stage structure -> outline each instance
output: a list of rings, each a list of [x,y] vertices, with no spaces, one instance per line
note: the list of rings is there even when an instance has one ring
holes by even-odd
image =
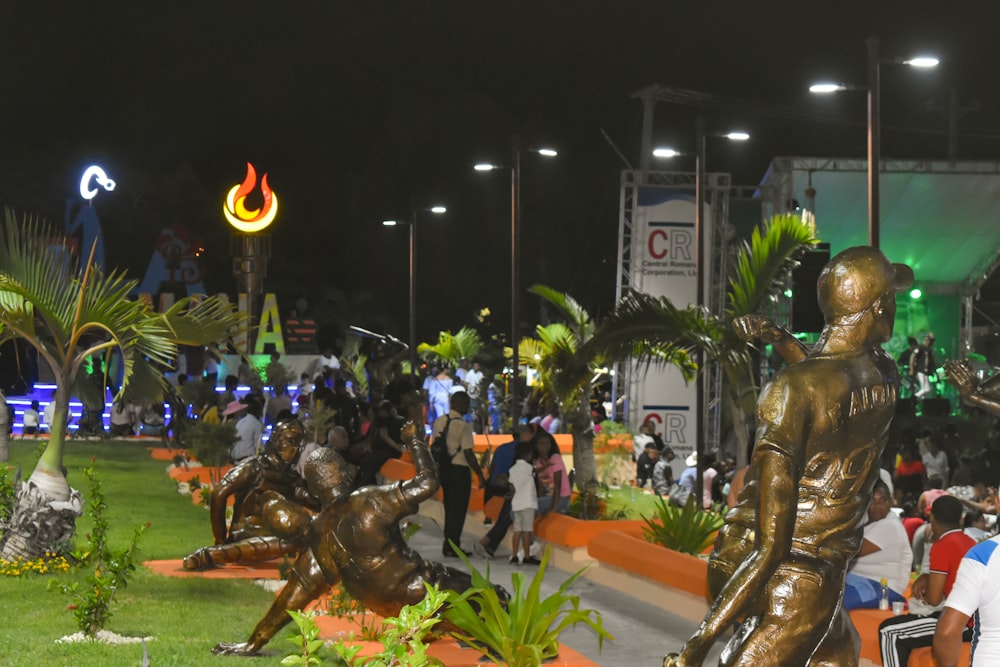
[[[974,302],[982,285],[1000,265],[1000,161],[883,160],[881,175],[881,249],[893,261],[908,263],[914,270],[919,297],[899,296],[894,338],[884,347],[895,356],[906,347],[906,336],[920,337],[931,330],[935,333],[938,362],[946,358],[963,358],[972,350]],[[852,246],[867,244],[867,163],[864,159],[775,157],[762,180],[761,196],[774,207],[796,199],[815,213],[819,240],[829,243],[832,255]]]
[[[679,308],[698,303],[695,222],[695,174],[688,172],[659,172],[626,170],[622,172],[619,228],[618,276],[616,283],[616,301],[630,290],[668,298]],[[613,398],[624,395],[624,415],[627,423],[635,426],[647,420],[655,421],[664,440],[676,454],[675,464],[679,469],[688,454],[694,452],[698,425],[703,423],[706,451],[716,451],[719,445],[721,371],[716,364],[706,370],[703,401],[708,418],[697,414],[696,383],[686,384],[677,368],[637,368],[635,364],[620,364],[613,378]],[[714,314],[721,314],[725,307],[726,281],[726,257],[730,232],[728,228],[730,185],[729,174],[711,173],[706,175],[704,218],[706,222],[703,265],[707,273],[703,284],[705,305]]]

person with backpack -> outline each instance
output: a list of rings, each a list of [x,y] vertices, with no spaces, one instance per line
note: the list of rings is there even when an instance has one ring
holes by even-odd
[[[459,547],[468,507],[472,484],[470,471],[478,477],[481,486],[485,487],[486,481],[473,449],[474,444],[472,426],[464,420],[464,415],[469,411],[471,403],[469,395],[464,392],[457,392],[450,397],[450,412],[437,418],[433,424],[434,442],[431,449],[438,467],[439,482],[442,490],[445,516],[443,552],[444,557],[458,557],[450,543]]]

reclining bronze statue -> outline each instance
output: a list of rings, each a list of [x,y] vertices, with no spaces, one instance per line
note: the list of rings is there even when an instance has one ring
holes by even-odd
[[[296,508],[318,511],[319,503],[308,491],[304,480],[293,468],[303,445],[304,427],[296,418],[289,418],[276,424],[261,456],[249,459],[230,470],[213,490],[210,508],[210,518],[215,545],[200,549],[187,556],[182,563],[185,570],[201,570],[225,563],[260,561],[298,552],[311,515]],[[227,500],[234,497],[233,517],[228,530],[226,524]]]
[[[287,610],[300,611],[334,585],[339,585],[369,609],[383,616],[397,616],[404,606],[420,602],[426,593],[425,583],[461,593],[472,585],[471,575],[424,559],[406,543],[400,529],[400,520],[416,513],[421,502],[432,497],[439,487],[436,466],[425,443],[417,437],[417,426],[409,421],[403,430],[403,440],[412,454],[417,474],[413,479],[352,489],[354,473],[340,454],[333,449],[325,448],[314,451],[307,460],[305,470],[309,490],[321,503],[323,510],[309,522],[306,546],[293,565],[288,581],[245,643],[221,643],[212,650],[215,654],[254,655],[290,620]],[[496,587],[502,601],[510,597],[502,588]],[[285,510],[295,512],[290,503]]]
[[[817,344],[808,353],[765,319],[741,323],[746,330],[776,344],[792,364],[780,371],[762,391],[757,404],[757,433],[746,484],[719,533],[709,565],[709,584],[716,597],[707,616],[679,654],[668,654],[662,663],[667,667],[702,665],[714,642],[736,624],[738,628],[723,650],[720,665],[747,667],[763,665],[849,667],[858,665],[860,646],[855,628],[841,606],[846,568],[860,548],[864,520],[894,413],[899,381],[895,362],[879,345],[891,337],[896,308],[895,293],[911,285],[913,275],[908,266],[891,264],[877,248],[855,247],[838,254],[826,265],[818,281],[819,304],[826,322]]]

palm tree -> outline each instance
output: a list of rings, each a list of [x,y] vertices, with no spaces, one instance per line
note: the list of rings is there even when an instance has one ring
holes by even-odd
[[[554,400],[558,405],[573,438],[575,482],[579,489],[585,489],[597,478],[593,447],[594,436],[589,397],[609,357],[590,343],[597,329],[589,313],[570,296],[543,285],[535,285],[528,290],[543,298],[561,314],[566,323],[554,323],[536,328],[537,338],[523,338],[518,348],[520,360],[538,372],[539,387],[543,397]],[[685,349],[676,346],[664,345],[657,348],[655,355],[664,363],[674,363],[692,375],[694,366]]]
[[[454,334],[449,331],[439,333],[439,340],[437,344],[422,343],[418,344],[418,353],[425,356],[442,361],[453,368],[457,367],[459,362],[463,359],[473,359],[483,347],[483,343],[477,331],[468,327],[463,327]]]
[[[594,351],[587,354],[603,354],[615,359],[631,357],[640,361],[657,363],[664,351],[680,347],[688,351],[702,350],[706,364],[719,363],[723,371],[727,408],[742,453],[749,438],[747,416],[753,414],[757,396],[757,376],[745,341],[738,336],[732,325],[737,318],[756,313],[781,286],[783,277],[797,264],[797,258],[817,241],[812,216],[778,215],[754,231],[749,242],[744,242],[733,258],[726,310],[723,316],[714,316],[697,307],[678,308],[667,299],[634,292],[625,296],[602,324],[590,343]]]
[[[48,226],[27,218],[21,223],[7,210],[0,250],[0,343],[19,338],[36,349],[40,360],[48,364],[55,380],[54,413],[47,444],[29,480],[21,487],[14,512],[4,534],[0,559],[33,558],[72,536],[81,505],[78,492],[68,486],[63,466],[69,398],[86,358],[120,352],[124,376],[119,396],[161,396],[167,382],[155,365],[172,366],[179,344],[197,345],[222,341],[240,320],[227,301],[218,297],[179,300],[165,313],[155,313],[145,301],[127,298],[137,283],[118,271],[106,275],[89,260],[83,265]]]

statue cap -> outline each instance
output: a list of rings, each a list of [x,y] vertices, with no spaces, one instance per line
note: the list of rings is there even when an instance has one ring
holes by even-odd
[[[818,303],[828,323],[836,323],[842,318],[864,312],[883,296],[907,289],[913,284],[914,274],[908,265],[891,263],[879,249],[868,246],[858,246],[843,251],[835,256],[824,268],[820,275],[817,286]]]

